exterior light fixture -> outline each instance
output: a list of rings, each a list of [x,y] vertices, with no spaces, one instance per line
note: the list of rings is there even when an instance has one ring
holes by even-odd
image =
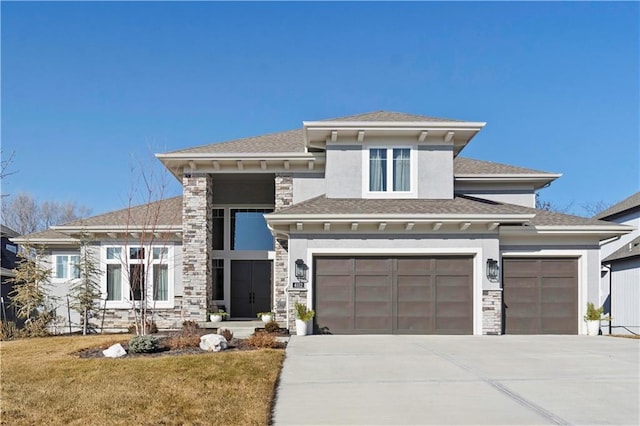
[[[307,266],[302,259],[297,259],[295,262],[295,275],[298,280],[302,282],[308,281],[307,280],[307,272],[308,268]]]
[[[493,282],[498,281],[499,271],[498,261],[491,258],[487,260],[486,267],[486,275],[489,280]]]

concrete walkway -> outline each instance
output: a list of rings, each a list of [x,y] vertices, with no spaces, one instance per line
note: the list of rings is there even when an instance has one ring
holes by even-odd
[[[273,422],[277,425],[359,424],[364,425],[483,424],[490,425],[561,424],[594,425],[599,424],[640,425],[640,340],[594,336],[295,336],[290,341],[276,396]]]

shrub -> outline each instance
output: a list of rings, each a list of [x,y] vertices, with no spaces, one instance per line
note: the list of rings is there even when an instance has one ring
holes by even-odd
[[[171,337],[166,340],[165,344],[168,348],[173,349],[178,349],[194,347],[199,347],[200,341],[200,336],[196,334],[184,334]]]
[[[145,335],[143,336],[134,336],[129,342],[129,350],[134,353],[150,353],[157,352],[160,347],[159,340],[156,336]]]
[[[594,304],[588,301],[587,306],[586,314],[584,318],[586,320],[599,320],[603,317],[602,316],[604,309],[603,307],[597,308],[596,309]]]
[[[308,309],[306,305],[299,303],[295,303],[296,318],[301,320],[305,322],[309,321],[313,318],[315,314],[314,310],[312,310]]]
[[[265,324],[265,331],[269,333],[276,333],[279,331],[280,327],[277,321],[273,320]]]
[[[148,320],[146,323],[146,330],[148,334],[154,334],[158,333],[158,328],[155,322],[156,321],[149,322]],[[128,328],[128,333],[131,334],[135,334],[137,333],[135,324],[131,324]]]
[[[52,335],[49,331],[49,325],[56,317],[50,312],[43,312],[34,318],[30,318],[26,320],[23,328],[18,330],[17,337],[31,338],[32,337],[46,337]]]
[[[224,328],[226,329],[221,329],[218,334],[219,334],[224,337],[227,341],[227,342],[231,342],[231,341],[233,338],[233,333],[231,330]]]
[[[182,335],[194,335],[199,334],[199,330],[200,328],[199,324],[195,321],[185,320],[187,321],[183,321],[182,326]]]
[[[261,332],[257,332],[259,333],[255,333],[246,339],[246,343],[256,348],[276,348],[279,346],[279,342],[276,339],[272,334]]]
[[[15,322],[7,321],[0,321],[0,340],[11,340],[17,337],[19,333]]]

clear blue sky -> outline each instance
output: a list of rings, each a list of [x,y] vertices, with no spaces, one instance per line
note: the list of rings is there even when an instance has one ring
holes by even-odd
[[[159,165],[152,153],[301,127],[302,122],[382,109],[489,123],[463,152],[464,156],[565,174],[541,193],[543,199],[563,207],[573,202],[573,212],[584,215],[581,204],[595,201],[617,202],[640,189],[639,3],[313,3],[117,2],[25,3],[1,2],[2,154],[15,151],[14,174],[2,181],[2,193],[32,192],[39,200],[73,201],[91,207],[95,214],[124,207],[130,185],[130,158]],[[178,194],[181,186],[174,179],[170,192]]]

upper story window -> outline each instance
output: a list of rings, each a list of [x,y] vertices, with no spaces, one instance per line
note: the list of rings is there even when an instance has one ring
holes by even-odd
[[[55,255],[55,278],[60,279],[73,279],[80,278],[80,270],[78,266],[80,262],[80,255]]]
[[[369,148],[369,192],[408,192],[412,191],[411,184],[412,177],[411,162],[411,148]]]

